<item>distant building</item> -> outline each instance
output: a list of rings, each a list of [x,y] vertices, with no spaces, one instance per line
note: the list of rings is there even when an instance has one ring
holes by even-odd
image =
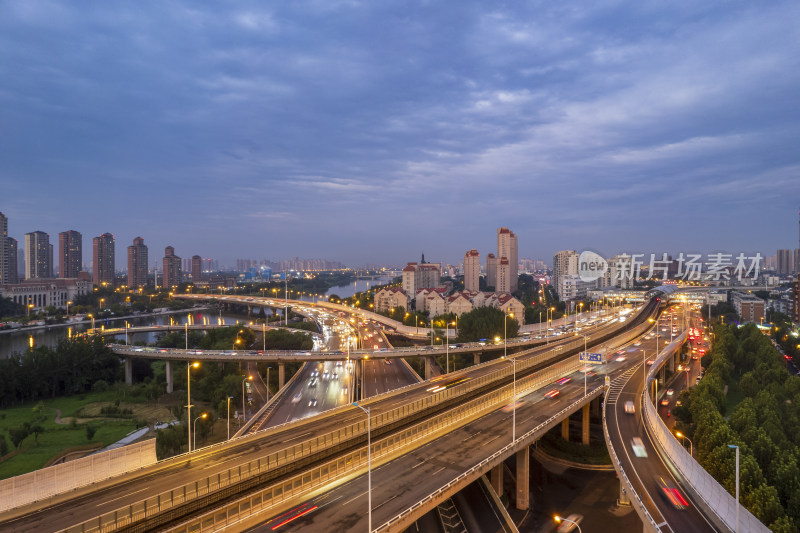
[[[92,239],[93,265],[93,281],[96,286],[106,285],[112,287],[115,285],[115,243],[114,236],[108,232]]]
[[[415,295],[419,289],[426,288],[437,288],[441,286],[441,267],[439,263],[425,263],[423,255],[423,262],[419,263],[413,262],[408,263],[402,270],[402,288],[410,295]]]
[[[588,295],[588,291],[597,288],[598,284],[597,280],[589,281],[584,281],[577,275],[569,275],[559,277],[559,283],[556,289],[562,301],[585,299]]]
[[[52,247],[49,242],[49,235],[41,231],[30,232],[25,234],[25,248],[26,252],[25,275],[26,280],[41,279],[53,277],[52,258]]]
[[[495,287],[498,292],[512,292],[518,289],[518,269],[519,265],[518,252],[518,240],[516,235],[506,227],[502,227],[497,230],[497,247],[498,275],[500,263],[504,257],[507,259],[509,270],[507,278],[508,282],[507,288],[500,288],[497,284]]]
[[[62,232],[58,236],[59,246],[59,278],[77,278],[79,273],[82,269],[82,237],[81,233],[73,230]]]
[[[498,259],[497,265],[496,276],[497,281],[495,287],[496,292],[508,293],[512,292],[512,283],[513,279],[512,266],[508,257],[503,256]]]
[[[793,322],[796,324],[800,324],[800,273],[794,281],[793,286]]]
[[[415,296],[415,310],[418,312],[428,312],[431,318],[446,313],[446,302],[445,295],[448,289],[442,288],[424,288],[418,290]]]
[[[10,275],[10,264],[11,260],[10,256],[8,236],[8,218],[0,211],[0,284],[16,283],[16,279],[11,282]]]
[[[407,311],[409,308],[409,295],[402,289],[397,287],[383,288],[374,295],[374,303],[375,311],[379,313],[386,312],[396,308],[401,307]]]
[[[199,281],[202,277],[202,258],[198,255],[194,255],[191,259],[191,276],[193,281]]]
[[[37,312],[49,306],[53,306],[60,309],[66,308],[67,302],[74,302],[77,296],[91,293],[93,286],[91,281],[87,279],[60,278],[58,279],[44,279],[26,280],[22,283],[10,285],[8,284],[0,285],[0,296],[11,299],[14,303],[25,306],[33,304],[33,310]]]
[[[133,239],[133,245],[128,247],[128,286],[130,290],[135,290],[147,286],[148,280],[148,249],[142,237],[137,237]]]
[[[18,272],[18,241],[12,237],[7,237],[8,255],[8,276],[6,281],[0,281],[0,283],[8,283],[10,284],[17,283],[19,279]]]
[[[497,259],[494,253],[488,253],[486,261],[486,283],[487,287],[495,288],[497,281]]]
[[[744,322],[760,322],[765,316],[765,301],[749,293],[734,291],[732,294],[732,303],[737,313]]]
[[[780,275],[791,275],[794,268],[794,264],[793,253],[791,249],[778,249],[777,252],[777,273]]]
[[[165,255],[162,262],[162,286],[164,289],[168,289],[181,283],[181,258],[175,255],[174,251],[174,247],[168,245],[165,249]]]
[[[464,259],[464,290],[472,292],[476,292],[480,290],[480,255],[476,249],[473,249],[466,252]]]
[[[634,274],[632,266],[632,261],[630,256],[615,255],[614,257],[607,259],[608,267],[608,273],[607,284],[613,286],[623,289],[633,289],[634,285]]]
[[[559,294],[562,300],[566,298],[560,292],[560,280],[566,276],[574,276],[578,274],[578,260],[579,256],[575,250],[562,250],[553,255],[553,269],[551,277],[552,285]]]
[[[446,303],[446,308],[448,313],[454,313],[456,316],[460,316],[464,313],[472,311],[474,307],[472,299],[477,293],[477,291],[473,292],[467,291],[461,291],[453,294],[448,297]]]

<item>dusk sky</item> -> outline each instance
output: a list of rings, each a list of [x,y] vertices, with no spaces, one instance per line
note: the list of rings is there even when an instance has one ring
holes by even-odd
[[[125,249],[137,235],[150,247],[150,266],[170,244],[181,258],[197,254],[231,265],[236,258],[324,258],[354,265],[413,261],[424,251],[427,260],[460,263],[465,250],[496,251],[496,228],[507,225],[519,236],[519,256],[550,260],[557,249],[592,249],[606,256],[619,252],[763,252],[797,247],[800,195],[800,2],[613,2],[366,2],[325,0],[305,2],[49,2],[22,0],[0,2],[0,209],[9,219],[9,234],[23,242],[25,232],[43,230],[57,246],[57,232],[73,229],[83,233],[85,262],[91,263],[91,238],[107,231],[116,235],[118,268],[125,268]]]

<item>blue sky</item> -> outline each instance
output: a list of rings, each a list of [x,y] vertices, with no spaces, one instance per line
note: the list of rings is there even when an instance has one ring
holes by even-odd
[[[91,238],[106,231],[116,234],[119,266],[133,237],[143,236],[154,260],[171,244],[182,258],[197,254],[229,264],[236,258],[322,257],[353,264],[415,261],[423,250],[430,261],[458,262],[470,247],[484,254],[496,248],[496,227],[509,226],[519,236],[520,256],[549,259],[557,249],[593,249],[600,252],[761,251],[797,246],[800,197],[800,5],[796,2],[525,2],[397,2],[320,1],[218,3],[183,1],[66,3],[23,0],[0,3],[0,210],[9,217],[9,234],[21,240],[27,231],[82,231],[86,261],[91,260]]]

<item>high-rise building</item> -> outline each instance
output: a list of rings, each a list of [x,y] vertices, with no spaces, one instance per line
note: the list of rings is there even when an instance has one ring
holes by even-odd
[[[508,280],[509,280],[509,290],[497,292],[512,292],[518,289],[518,268],[519,264],[518,255],[518,240],[516,235],[506,227],[502,227],[497,230],[497,257],[499,262],[505,256],[508,260],[509,268],[510,268]]]
[[[0,284],[6,284],[11,283],[10,278],[10,260],[8,236],[8,218],[0,211]]]
[[[199,281],[202,277],[202,258],[198,255],[194,255],[191,259],[191,276],[193,282]]]
[[[408,295],[415,295],[419,289],[430,288],[438,288],[441,284],[441,264],[437,263],[422,263],[410,262],[402,271],[402,286]]]
[[[504,256],[499,258],[497,266],[497,283],[495,288],[495,292],[502,293],[508,293],[512,292],[511,287],[512,276],[511,271],[512,273],[511,265],[508,257]]]
[[[181,258],[175,255],[173,246],[167,246],[165,249],[165,255],[163,259],[162,280],[162,287],[166,289],[176,286],[181,283]]]
[[[497,257],[492,253],[488,253],[486,261],[486,283],[487,287],[496,287],[497,281],[496,271],[497,265]]]
[[[8,249],[8,275],[7,280],[2,281],[1,283],[15,284],[18,283],[18,242],[15,238],[7,237]]]
[[[777,252],[777,273],[780,275],[790,275],[793,270],[794,263],[792,249],[778,249]]]
[[[480,288],[479,280],[480,276],[480,264],[479,253],[475,248],[466,252],[464,259],[464,287],[466,291],[474,292],[478,292]]]
[[[26,255],[25,274],[26,280],[49,278],[53,277],[52,258],[52,247],[49,242],[49,235],[41,231],[30,232],[25,234],[25,247]]]
[[[560,281],[562,277],[577,275],[578,273],[578,262],[579,256],[575,250],[564,250],[556,253],[553,257],[553,272],[551,278],[551,284],[558,292],[560,285]]]
[[[101,285],[105,283],[109,286],[113,286],[115,282],[115,242],[113,234],[105,233],[97,237],[93,238],[93,281],[95,285]]]
[[[794,250],[794,268],[793,273],[796,274],[800,273],[800,248]]]
[[[147,285],[148,279],[148,249],[141,237],[133,238],[133,245],[128,247],[128,285],[129,289],[134,290]]]
[[[79,273],[82,269],[82,234],[73,230],[63,232],[59,233],[58,239],[59,241],[59,278],[77,278]]]
[[[796,324],[800,324],[800,274],[798,274],[793,284],[793,322]]]

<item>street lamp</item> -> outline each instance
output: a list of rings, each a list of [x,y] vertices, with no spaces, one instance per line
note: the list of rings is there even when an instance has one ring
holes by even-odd
[[[227,438],[229,441],[230,437],[230,407],[231,401],[233,397],[231,396],[227,396]]]
[[[243,421],[247,422],[246,421],[246,417],[245,398],[245,383],[248,381],[252,381],[254,376],[250,375],[243,379],[242,383],[243,405]]]
[[[736,509],[736,522],[735,526],[734,533],[738,533],[739,529],[739,470],[739,446],[729,444],[728,447],[736,449],[736,461],[735,465],[736,473],[735,477],[736,487],[736,492],[735,490],[737,504]]]
[[[93,315],[94,314],[88,314],[88,317],[91,318],[92,324],[92,332],[94,335],[95,323],[95,319]]]
[[[66,312],[67,318],[69,315],[69,305],[73,303],[71,301],[67,301],[66,304]]]
[[[372,532],[372,516],[371,493],[371,420],[369,407],[364,407],[355,402],[351,404],[362,410],[367,416],[368,442],[368,532]]]
[[[689,437],[683,434],[679,431],[677,431],[676,434],[677,437],[685,439],[690,442],[690,455],[693,455],[693,444]]]
[[[507,320],[509,317],[514,318],[514,314],[515,313],[511,312],[509,313],[504,315],[504,357],[506,357],[507,353]]]
[[[513,367],[513,376],[512,385],[513,389],[512,404],[512,443],[516,441],[515,431],[516,425],[516,415],[515,417],[516,409],[516,360],[512,358],[507,360],[505,355],[503,358],[512,363]]]
[[[582,334],[575,332],[576,336],[580,336],[584,338],[584,354],[587,354],[587,346],[588,336],[583,334]],[[587,378],[586,376],[587,372],[583,372],[584,374],[584,396],[588,395],[587,394]],[[588,355],[584,355],[584,357],[588,358]]]
[[[30,311],[34,306],[34,305],[29,303],[27,307],[27,315],[29,319],[30,317]]]
[[[566,522],[574,524],[577,528],[578,529],[578,533],[582,533],[582,531],[578,523],[578,522],[556,515],[554,519],[556,523]]]
[[[193,426],[194,426],[193,432],[195,444],[195,449],[196,447],[196,424],[199,419],[203,419],[207,418],[208,414],[206,413],[202,413],[201,415],[196,418],[195,418]]]
[[[190,372],[191,368],[198,368],[201,364],[198,362],[187,362],[187,421],[191,419],[191,411],[192,403],[191,405],[190,386]],[[188,450],[190,454],[192,450],[192,439],[191,428],[187,428],[189,433],[188,436]]]

